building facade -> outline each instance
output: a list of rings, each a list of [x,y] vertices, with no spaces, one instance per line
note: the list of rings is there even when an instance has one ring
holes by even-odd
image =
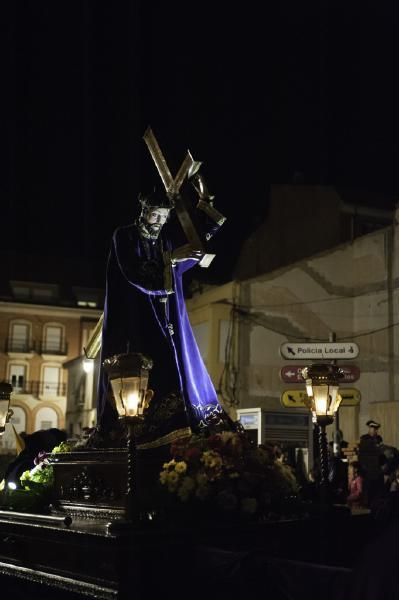
[[[239,391],[240,407],[256,406],[270,410],[282,405],[282,395],[286,391],[294,392],[305,387],[300,383],[287,383],[282,380],[282,368],[290,365],[292,373],[298,366],[298,361],[283,359],[279,348],[286,342],[326,342],[330,340],[353,342],[359,347],[359,355],[354,360],[337,360],[338,366],[355,365],[361,374],[356,381],[341,384],[341,391],[352,390],[359,401],[342,407],[339,412],[339,424],[347,441],[356,442],[367,429],[365,424],[370,417],[381,423],[381,433],[385,443],[399,447],[399,432],[396,425],[399,421],[399,338],[398,334],[399,318],[399,226],[395,221],[392,225],[297,262],[292,265],[241,282],[238,313],[239,349]],[[298,409],[282,407],[291,412]],[[302,360],[303,367],[311,363]]]
[[[285,342],[327,342],[331,340],[353,342],[360,349],[356,359],[337,360],[339,366],[351,366],[356,374],[351,381],[340,384],[346,399],[339,412],[339,427],[348,443],[356,443],[367,428],[365,424],[371,418],[381,423],[381,434],[386,444],[399,447],[399,295],[399,231],[397,211],[392,224],[269,272],[209,290],[188,302],[189,315],[206,364],[225,406],[230,411],[255,409],[265,414],[279,412],[281,422],[289,423],[285,416],[307,414],[302,402],[287,406],[283,399],[289,394],[293,398],[306,390],[304,382],[291,383],[283,378],[283,369],[289,367],[291,372],[312,363],[308,360],[300,361],[283,358],[280,349]],[[270,252],[269,239],[263,238],[263,253]],[[334,424],[328,431],[329,440],[333,438]]]
[[[53,305],[46,297],[44,302],[29,296],[29,302],[14,298],[0,302],[0,379],[9,382],[13,387],[11,406],[14,414],[11,421],[17,431],[31,433],[39,429],[47,429],[51,427],[66,429],[66,421],[68,374],[64,366],[66,362],[83,354],[83,349],[100,314],[99,309],[91,308],[81,301],[74,306],[64,306],[59,302]],[[5,434],[0,438],[0,447],[3,452],[9,452],[15,445],[12,428],[8,427]],[[24,284],[24,289],[34,289],[34,284]],[[39,286],[40,290],[45,291],[45,286]]]

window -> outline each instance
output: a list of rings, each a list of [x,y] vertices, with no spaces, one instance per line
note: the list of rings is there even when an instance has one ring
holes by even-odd
[[[11,323],[9,343],[8,346],[8,350],[14,352],[27,352],[30,350],[29,346],[30,330],[30,326],[28,323],[14,322]]]
[[[59,395],[60,379],[60,368],[53,366],[43,366],[43,374],[42,391],[43,395]]]
[[[82,307],[97,308],[103,304],[103,299],[104,291],[96,288],[91,288],[73,287],[73,291],[76,299],[77,306]]]
[[[52,428],[52,421],[44,420],[43,419],[40,423],[40,429],[48,429]]]
[[[59,291],[58,285],[34,282],[16,281],[11,281],[10,285],[15,299],[20,301],[42,303],[42,304],[57,303]]]
[[[35,422],[35,431],[41,429],[49,429],[54,427],[58,427],[58,420],[56,411],[50,407],[43,407],[38,410],[36,415]]]
[[[56,354],[60,353],[62,351],[62,347],[63,327],[60,325],[45,325],[44,336],[43,353]]]
[[[9,380],[13,388],[13,391],[17,392],[23,390],[26,382],[26,366],[18,364],[10,364],[9,369]]]
[[[30,291],[29,287],[21,285],[15,285],[13,288],[14,297],[18,300],[29,300],[30,296]]]

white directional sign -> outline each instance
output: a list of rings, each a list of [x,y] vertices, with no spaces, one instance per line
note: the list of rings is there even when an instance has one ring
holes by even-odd
[[[293,360],[309,360],[328,359],[332,360],[339,359],[347,359],[356,358],[359,353],[359,348],[357,344],[353,342],[322,342],[296,343],[286,342],[280,345],[280,354],[284,359]]]

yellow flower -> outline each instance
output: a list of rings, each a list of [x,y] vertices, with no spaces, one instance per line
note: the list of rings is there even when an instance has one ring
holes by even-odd
[[[161,484],[164,485],[168,482],[167,481],[168,472],[164,470],[164,471],[161,472],[159,477],[160,479]]]
[[[168,472],[166,476],[168,484],[176,484],[179,478],[179,475],[174,471],[170,471],[172,472]]]
[[[208,450],[210,451],[204,451],[202,455],[201,462],[203,462],[206,468],[207,467],[213,469],[220,469],[222,466],[222,460],[220,455],[216,452],[212,450]]]
[[[175,467],[175,471],[180,474],[182,474],[186,472],[187,468],[187,464],[183,461],[180,461],[176,463]]]
[[[176,462],[173,458],[172,460],[168,462],[163,464],[163,469],[170,469],[172,466],[174,469]]]

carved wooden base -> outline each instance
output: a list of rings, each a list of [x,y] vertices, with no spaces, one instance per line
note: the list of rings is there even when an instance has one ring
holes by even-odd
[[[126,500],[128,488],[128,453],[126,449],[118,449],[81,450],[73,452],[52,454],[49,459],[54,469],[54,511],[66,511],[74,518],[103,521],[107,522],[127,518],[126,507]],[[161,451],[137,451],[136,470],[137,481],[134,487],[136,498],[131,499],[137,503],[138,510],[152,510],[151,502],[156,500],[159,483],[159,476],[165,457],[165,450]]]

